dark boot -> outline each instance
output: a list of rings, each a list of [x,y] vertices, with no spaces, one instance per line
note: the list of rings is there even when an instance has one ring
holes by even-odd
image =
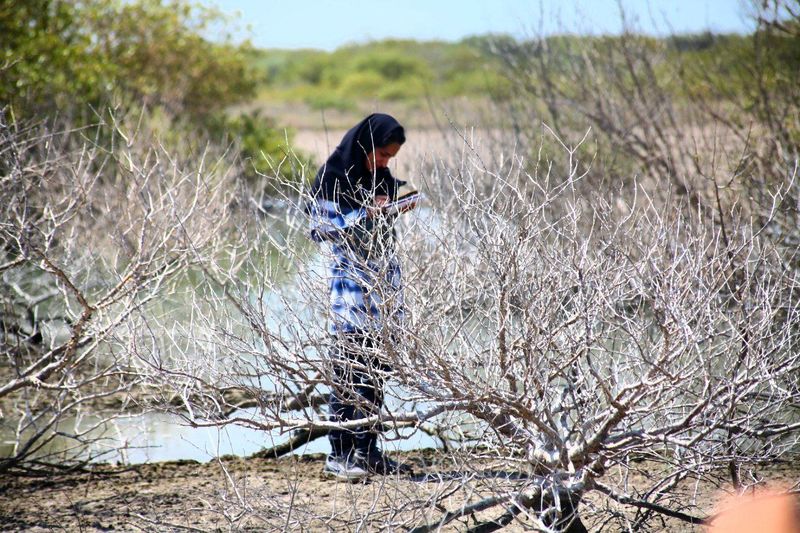
[[[367,449],[358,449],[357,455],[362,465],[366,466],[367,470],[372,473],[380,475],[413,475],[413,469],[408,465],[396,462],[383,453],[377,445],[377,441],[375,439]]]

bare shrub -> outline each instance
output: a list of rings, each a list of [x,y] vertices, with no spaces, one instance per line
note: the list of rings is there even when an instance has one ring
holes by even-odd
[[[19,125],[0,124],[0,210],[2,331],[3,374],[0,383],[3,440],[8,441],[0,469],[74,466],[119,452],[108,438],[114,418],[132,407],[130,393],[134,387],[147,387],[141,368],[151,364],[152,336],[146,334],[153,304],[168,299],[178,281],[193,264],[204,261],[219,245],[234,189],[213,156],[201,153],[190,165],[164,150],[147,126],[147,119],[121,124],[112,115],[95,126],[75,130],[43,124],[25,128]]]
[[[666,519],[699,524],[709,517],[708,491],[718,487],[737,491],[759,482],[765,465],[794,459],[798,451],[799,312],[797,272],[785,267],[785,252],[765,235],[775,209],[757,223],[732,206],[723,223],[698,212],[684,196],[670,199],[682,208],[666,210],[639,185],[589,192],[581,184],[588,177],[578,153],[555,137],[551,140],[563,148],[562,175],[545,162],[512,161],[501,173],[487,169],[479,158],[467,158],[457,167],[438,165],[429,181],[429,206],[404,220],[400,248],[405,271],[407,318],[399,340],[380,330],[379,356],[390,368],[391,397],[383,414],[341,425],[381,424],[392,436],[424,431],[441,439],[443,445],[410,483],[386,478],[362,492],[355,487],[337,510],[321,505],[290,509],[307,523],[436,529],[453,521],[488,531],[512,522],[548,530],[581,531],[583,521],[598,529],[646,528]],[[303,236],[306,218],[296,198],[285,199],[290,208],[261,219],[249,230],[246,254],[205,267],[203,296],[211,302],[194,306],[192,328],[175,337],[186,357],[157,363],[164,389],[183,397],[182,417],[193,426],[239,424],[261,429],[289,443],[264,452],[278,455],[341,426],[327,419],[323,404],[333,384],[324,326],[326,301],[324,259]],[[244,515],[267,520],[260,497],[250,496]],[[777,207],[797,177],[790,173],[771,193]]]
[[[596,156],[590,179],[594,187],[630,185],[635,176],[651,198],[670,209],[675,195],[686,196],[683,204],[720,221],[726,220],[731,210],[739,210],[738,216],[769,219],[768,231],[779,246],[788,241],[789,253],[786,257],[796,268],[797,258],[790,253],[799,240],[800,198],[796,184],[781,192],[782,203],[775,205],[769,193],[783,186],[798,164],[800,97],[797,61],[798,10],[795,1],[752,2],[750,12],[756,30],[748,36],[677,36],[661,39],[641,35],[628,23],[622,35],[597,37],[542,36],[521,42],[505,39],[495,40],[492,52],[503,64],[515,95],[502,105],[510,111],[504,114],[522,146],[540,146],[542,122],[564,139],[580,138],[591,124],[593,145],[585,147],[583,157]]]

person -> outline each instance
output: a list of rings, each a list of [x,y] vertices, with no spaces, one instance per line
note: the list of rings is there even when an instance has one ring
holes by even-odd
[[[706,533],[741,533],[757,531],[761,533],[800,533],[800,501],[793,495],[791,489],[781,490],[774,488],[768,489],[759,489],[724,499],[718,504],[717,511],[712,516],[707,525]]]
[[[396,199],[398,190],[405,182],[395,179],[387,166],[405,142],[405,129],[391,116],[377,113],[369,115],[346,133],[337,147],[317,173],[310,191],[311,238],[324,246],[329,258],[328,283],[330,300],[328,332],[333,340],[329,355],[333,379],[328,407],[330,419],[343,422],[377,416],[383,406],[383,386],[386,373],[391,370],[380,358],[379,345],[394,334],[404,315],[400,265],[395,253],[395,233],[393,225],[398,213],[415,208],[415,202],[408,203],[398,212],[387,212],[389,204]],[[323,469],[327,475],[346,480],[360,479],[372,473],[383,474],[406,473],[410,470],[385,456],[378,445],[378,433],[374,425],[336,429],[329,432],[331,451]]]

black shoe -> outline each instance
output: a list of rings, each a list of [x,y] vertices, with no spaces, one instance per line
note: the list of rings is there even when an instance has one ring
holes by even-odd
[[[359,463],[366,468],[369,472],[380,475],[409,475],[413,474],[413,469],[408,465],[399,463],[389,458],[378,448],[371,448],[367,454],[358,450],[357,455]]]

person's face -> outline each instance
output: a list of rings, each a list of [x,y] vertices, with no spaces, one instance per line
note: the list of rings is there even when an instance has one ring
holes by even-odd
[[[400,143],[392,143],[385,146],[376,148],[373,152],[367,155],[366,162],[366,166],[369,172],[375,172],[376,169],[386,168],[391,158],[392,158],[397,154],[401,147]]]

